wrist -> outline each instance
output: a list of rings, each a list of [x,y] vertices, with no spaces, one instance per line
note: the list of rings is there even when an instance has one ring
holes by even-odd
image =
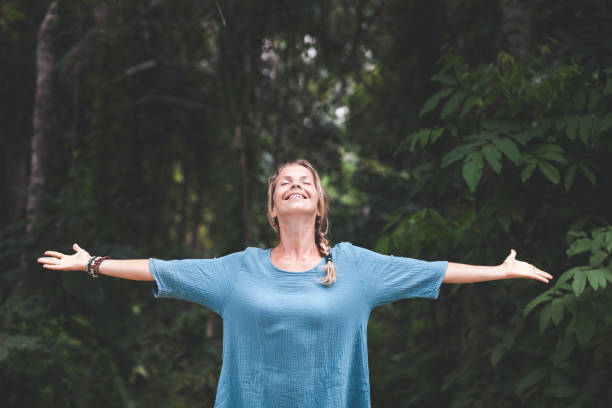
[[[508,267],[508,265],[504,263],[501,264],[497,266],[499,274],[502,276],[502,279],[507,279],[511,278]]]

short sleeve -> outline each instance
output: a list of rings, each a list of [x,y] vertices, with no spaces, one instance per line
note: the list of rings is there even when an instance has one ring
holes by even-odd
[[[365,294],[369,301],[372,308],[377,307],[400,299],[420,297],[425,298],[437,299],[442,281],[447,269],[448,261],[428,261],[404,257],[398,257],[391,255],[385,255],[353,245],[356,261],[363,283]]]
[[[149,266],[154,279],[153,286],[153,293],[156,298],[172,298],[197,303],[221,315],[225,304],[231,292],[231,276],[235,274],[240,265],[242,257],[242,251],[221,258],[164,260],[149,257]]]

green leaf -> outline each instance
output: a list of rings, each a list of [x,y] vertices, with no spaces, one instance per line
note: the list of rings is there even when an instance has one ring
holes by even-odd
[[[422,129],[415,134],[414,138],[420,141],[421,147],[425,147],[429,139],[429,138],[431,131],[430,129]],[[411,146],[411,151],[413,150],[413,146]]]
[[[595,267],[601,266],[604,260],[608,259],[608,254],[605,252],[600,250],[596,250],[590,257],[589,262],[590,266]]]
[[[576,296],[580,296],[584,290],[586,283],[586,274],[584,273],[579,272],[574,275],[574,279],[572,283],[572,288]]]
[[[507,158],[511,160],[514,164],[518,165],[520,161],[521,156],[519,151],[515,143],[511,139],[507,138],[503,138],[499,139],[495,138],[494,137],[493,142],[498,149],[507,156]]]
[[[425,147],[430,140],[430,136],[434,136],[434,131],[437,139],[442,133],[444,128],[437,128],[433,131],[427,128],[423,128],[416,131],[407,136],[399,145],[395,150],[394,155],[396,155],[406,148],[407,145],[410,144],[410,151],[413,152],[415,148],[417,143],[420,142],[422,147]],[[436,140],[432,138],[431,143],[432,143]]]
[[[586,271],[586,275],[589,283],[594,290],[597,290],[600,286],[600,272],[595,269],[591,269]]]
[[[588,141],[592,126],[593,120],[593,116],[591,115],[585,115],[580,121],[579,132],[579,136],[582,142],[586,145],[588,145]]]
[[[575,267],[562,273],[556,280],[557,281],[556,285],[559,285],[564,284],[574,277],[574,275],[582,270],[581,267]]]
[[[584,345],[588,343],[593,336],[595,332],[596,325],[596,321],[595,316],[590,307],[584,306],[579,309],[574,322],[573,329],[580,344]]]
[[[536,307],[540,304],[542,303],[550,300],[550,297],[547,291],[546,293],[541,294],[535,298],[530,301],[525,307],[523,311],[523,315],[526,316]]]
[[[543,380],[547,373],[547,369],[544,367],[539,367],[532,371],[520,381],[517,387],[517,392],[521,392]]]
[[[431,138],[430,143],[432,144],[443,134],[444,130],[444,128],[439,127],[434,129],[433,129],[430,136]]]
[[[438,73],[429,78],[433,81],[438,82],[439,82],[445,85],[449,85],[452,86],[457,84],[457,83],[456,79],[452,76],[446,73],[441,72],[443,73]]]
[[[558,341],[553,357],[556,362],[563,362],[568,358],[575,347],[575,337],[566,332],[566,334]]]
[[[579,165],[585,176],[591,183],[591,184],[596,185],[596,179],[594,174],[588,167],[583,164],[579,164]]]
[[[589,238],[581,238],[572,242],[572,243],[566,253],[569,256],[584,252],[586,251],[590,251],[591,247],[591,239]]]
[[[460,146],[446,153],[442,158],[441,167],[444,168],[448,166],[458,160],[459,160],[468,154],[474,151],[476,147],[482,143],[477,142],[473,142],[468,144]]]
[[[482,151],[485,158],[489,164],[497,174],[501,174],[500,173],[502,166],[501,161],[500,163],[501,158],[501,154],[499,150],[490,144],[483,146]]]
[[[566,191],[570,190],[574,180],[577,168],[577,163],[573,163],[568,169],[565,174],[564,186]]]
[[[445,98],[455,90],[451,88],[444,88],[436,93],[427,100],[424,105],[420,113],[419,112],[419,117],[423,116],[427,113],[436,108],[440,101]]]
[[[566,134],[570,140],[574,140],[577,136],[577,131],[580,124],[580,121],[578,117],[574,116],[571,116],[567,118]]]
[[[540,333],[543,333],[546,329],[551,319],[551,304],[547,304],[542,310],[540,313],[539,325]]]
[[[503,356],[507,351],[508,349],[506,345],[507,344],[501,343],[497,345],[496,345],[491,355],[490,360],[492,367],[496,367]]]
[[[454,112],[458,108],[460,104],[467,95],[466,91],[458,91],[453,95],[449,98],[443,107],[440,115],[440,119],[444,120]]]
[[[605,247],[608,252],[612,252],[612,228],[605,233],[604,243],[605,241]]]
[[[544,161],[538,161],[538,167],[543,174],[552,182],[556,184],[558,184],[560,180],[560,175],[558,171],[551,163]]]
[[[568,311],[573,315],[575,315],[577,311],[577,299],[576,297],[572,292],[568,293],[562,297],[565,308]]]
[[[608,281],[611,277],[610,276],[611,272],[608,269],[604,268],[596,268],[589,271],[591,272],[593,277],[597,282],[598,286],[603,289],[607,286]]]
[[[562,147],[557,145],[549,144],[543,144],[538,147],[537,152],[537,156],[544,159],[558,162],[563,164],[567,164],[567,159],[564,151]]]
[[[551,306],[551,314],[552,320],[555,325],[556,326],[560,325],[559,324],[562,320],[564,315],[565,309],[562,298],[557,298],[552,301]]]
[[[598,133],[602,133],[606,131],[611,127],[612,127],[612,115],[607,115],[600,120],[598,124],[597,131]]]
[[[466,100],[460,113],[459,117],[462,118],[478,103],[478,97],[474,96],[475,95],[470,95]]]
[[[601,249],[606,238],[606,234],[601,231],[597,231],[593,232],[593,238],[591,246],[591,252],[595,252]]]
[[[471,152],[466,158],[463,167],[463,177],[468,185],[470,191],[474,192],[477,186],[479,180],[482,174],[482,170],[484,165],[483,160],[483,155],[479,152]]]
[[[532,163],[528,165],[521,171],[521,178],[522,182],[526,182],[531,176],[536,167],[536,163]]]
[[[482,119],[480,123],[481,123],[482,128],[487,129],[485,130],[493,131],[497,133],[508,134],[517,133],[520,129],[520,125],[514,122],[506,121],[502,121],[491,119]]]

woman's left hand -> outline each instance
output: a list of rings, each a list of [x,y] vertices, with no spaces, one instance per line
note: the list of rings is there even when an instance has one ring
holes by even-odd
[[[553,279],[553,276],[546,272],[545,272],[526,262],[516,260],[516,251],[511,248],[511,253],[502,264],[508,279],[513,278],[523,278],[539,280],[543,282],[548,283],[550,279]]]

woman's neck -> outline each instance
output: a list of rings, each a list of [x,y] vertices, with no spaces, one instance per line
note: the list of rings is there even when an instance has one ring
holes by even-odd
[[[283,223],[280,229],[280,242],[278,246],[273,249],[278,257],[296,259],[306,259],[320,256],[314,237],[314,222],[312,223]]]

